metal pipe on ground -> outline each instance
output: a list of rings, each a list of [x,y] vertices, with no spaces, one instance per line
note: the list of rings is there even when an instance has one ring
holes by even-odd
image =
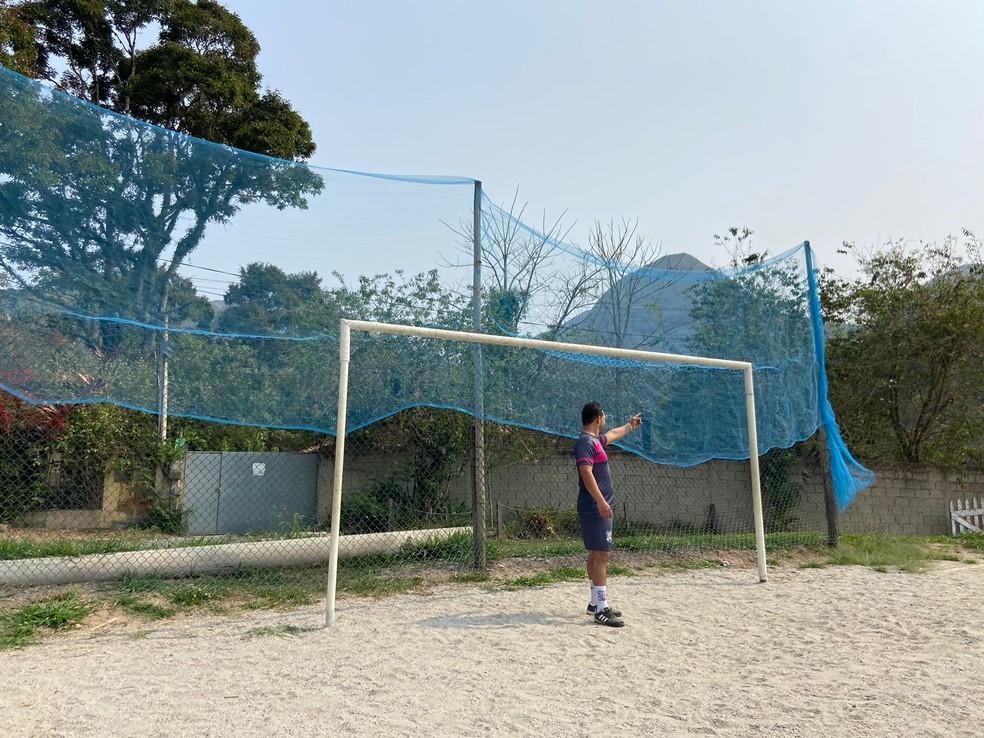
[[[240,568],[306,566],[327,563],[332,539],[328,535],[301,538],[144,550],[73,557],[48,557],[0,561],[0,586],[30,586],[67,584],[112,580],[127,576],[177,577],[226,572]],[[470,526],[424,530],[416,530],[339,536],[338,558],[346,558],[365,554],[396,553],[405,545],[445,539],[455,534],[472,532]]]

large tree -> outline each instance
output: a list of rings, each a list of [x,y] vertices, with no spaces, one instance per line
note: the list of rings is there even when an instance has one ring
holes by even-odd
[[[201,243],[210,224],[224,223],[251,202],[278,208],[306,207],[308,195],[322,191],[323,181],[309,169],[275,159],[251,158],[161,129],[138,125],[126,118],[103,114],[12,78],[4,80],[0,120],[0,168],[0,266],[23,287],[44,287],[45,296],[93,312],[151,320],[162,318],[179,264]],[[308,125],[278,93],[261,90],[256,61],[259,43],[238,17],[215,2],[178,0],[39,0],[9,7],[20,24],[27,24],[35,40],[33,74],[86,101],[181,132],[287,160],[305,159],[315,150]],[[112,350],[113,334],[104,326],[96,338],[98,347]]]
[[[30,74],[36,66],[37,58],[34,29],[24,20],[16,9],[11,7],[8,0],[0,0],[0,64],[21,74]]]
[[[845,250],[857,256],[862,276],[850,281],[838,280],[828,273],[822,284],[823,305],[828,329],[828,360],[833,404],[837,407],[846,440],[866,457],[917,463],[931,462],[955,465],[984,459],[984,272],[978,240],[967,231],[962,244],[955,238],[914,247],[896,241],[873,253],[865,253],[850,243]]]
[[[283,333],[295,328],[297,315],[305,303],[317,300],[321,294],[321,278],[314,272],[288,274],[272,264],[253,263],[241,269],[240,281],[229,286],[224,297],[225,308],[219,318],[219,327],[230,332],[248,332]]]

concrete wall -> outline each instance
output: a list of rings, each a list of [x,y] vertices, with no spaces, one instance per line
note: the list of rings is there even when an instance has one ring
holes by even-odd
[[[875,532],[922,535],[941,535],[950,533],[949,500],[984,495],[984,470],[971,470],[954,473],[927,466],[875,465],[873,469],[877,475],[877,483],[858,497],[841,518],[841,528],[847,532]]]
[[[25,527],[53,529],[79,529],[94,530],[119,528],[129,526],[136,522],[147,512],[148,504],[144,497],[136,491],[134,483],[126,481],[113,472],[105,474],[101,507],[97,509],[55,510],[34,511],[23,515],[18,524]]]
[[[634,522],[667,525],[677,521],[705,528],[712,503],[719,531],[748,531],[753,530],[748,462],[715,461],[688,469],[653,465],[634,456],[617,453],[612,454],[612,469],[618,500],[617,513]],[[927,466],[876,465],[877,484],[861,494],[840,518],[841,533],[873,532],[918,535],[944,535],[950,531],[948,501],[960,497],[984,496],[984,470],[954,473]],[[490,524],[494,519],[496,502],[501,506],[506,520],[515,515],[515,510],[532,507],[573,508],[576,498],[576,475],[569,455],[560,455],[535,462],[492,467],[487,480]],[[826,531],[823,481],[817,467],[804,464],[790,468],[787,477],[801,489],[799,503],[791,513],[796,519],[792,529]],[[351,456],[346,463],[344,494],[368,488],[373,479],[386,478],[386,469],[393,461],[383,456]],[[321,464],[319,478],[319,521],[326,521],[330,503],[333,460],[325,457]],[[470,505],[470,474],[466,473],[452,481],[450,492],[454,500]],[[771,480],[763,477],[767,490]]]
[[[612,469],[618,497],[617,513],[633,522],[667,525],[678,521],[702,528],[708,524],[709,507],[714,504],[717,527],[723,531],[752,530],[748,463],[718,461],[687,469],[653,465],[636,457],[615,452],[612,456]],[[874,532],[919,535],[944,535],[950,532],[948,502],[957,498],[984,497],[984,470],[955,473],[925,466],[875,465],[877,484],[860,495],[840,519],[841,532]],[[576,499],[576,475],[569,455],[559,455],[536,462],[492,467],[487,480],[489,522],[493,523],[497,502],[508,520],[517,510],[531,507],[572,508]],[[24,516],[20,524],[30,527],[57,529],[111,529],[134,524],[146,511],[147,501],[133,491],[132,485],[109,473],[105,480],[101,509],[35,511]],[[791,513],[796,519],[795,530],[826,530],[822,481],[816,468],[802,466],[790,468],[789,476],[801,489],[799,504]],[[344,495],[369,489],[374,481],[387,479],[394,466],[393,457],[349,455],[346,461]],[[319,523],[327,523],[331,500],[333,458],[322,457],[319,464],[317,514]],[[467,471],[451,481],[448,491],[453,499],[469,506],[471,493],[470,475]]]

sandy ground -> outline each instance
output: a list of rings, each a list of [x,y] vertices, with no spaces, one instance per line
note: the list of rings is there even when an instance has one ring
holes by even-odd
[[[343,601],[335,628],[321,631],[318,608],[142,625],[51,638],[39,646],[0,654],[0,725],[5,736],[93,736],[532,735],[629,737],[638,735],[837,736],[980,736],[984,730],[984,565],[949,563],[926,575],[882,574],[855,567],[775,570],[768,585],[758,585],[748,569],[725,569],[620,578],[612,586],[613,604],[625,610],[628,626],[620,631],[597,626],[583,613],[585,587],[570,584],[506,592],[456,587],[376,601]]]

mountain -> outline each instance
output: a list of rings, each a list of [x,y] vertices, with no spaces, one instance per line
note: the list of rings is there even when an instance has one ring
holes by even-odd
[[[706,279],[712,268],[687,253],[678,253],[663,256],[635,272],[628,273],[612,288],[606,291],[592,307],[571,319],[558,330],[558,339],[598,344],[615,345],[617,341],[616,327],[620,327],[622,335],[622,347],[679,352],[685,351],[690,334],[692,299],[692,287]]]

